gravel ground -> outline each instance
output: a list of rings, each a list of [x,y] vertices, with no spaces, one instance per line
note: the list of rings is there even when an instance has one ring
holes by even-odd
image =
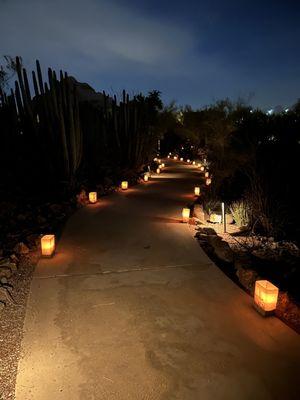
[[[15,398],[15,385],[18,365],[18,361],[20,356],[21,342],[23,334],[23,326],[28,295],[33,272],[38,258],[37,252],[30,253],[29,257],[23,257],[20,261],[17,272],[9,279],[9,283],[14,287],[12,294],[14,299],[18,305],[8,303],[0,312],[0,400],[11,400]]]

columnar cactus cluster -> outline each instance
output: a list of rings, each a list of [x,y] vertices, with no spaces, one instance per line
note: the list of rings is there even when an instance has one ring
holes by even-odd
[[[7,94],[0,92],[0,120],[1,134],[0,167],[10,175],[34,182],[42,180],[47,184],[54,182],[64,183],[68,188],[75,185],[79,175],[83,176],[89,171],[93,171],[94,176],[107,165],[112,165],[122,169],[138,168],[148,161],[151,154],[152,147],[156,142],[156,135],[154,131],[151,116],[152,109],[146,97],[139,95],[130,99],[128,94],[124,90],[119,102],[116,97],[112,98],[103,91],[103,102],[101,108],[87,101],[79,101],[76,85],[73,78],[69,78],[67,74],[60,71],[59,77],[50,67],[48,71],[48,79],[45,83],[39,61],[36,61],[36,71],[32,71],[32,82],[29,81],[26,69],[21,67],[20,59],[16,57],[17,77],[14,88]],[[8,163],[13,164],[8,169]]]

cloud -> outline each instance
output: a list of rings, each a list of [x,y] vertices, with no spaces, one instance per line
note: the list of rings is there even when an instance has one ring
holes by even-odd
[[[64,69],[81,81],[88,82],[97,89],[109,89],[112,85],[117,93],[122,87],[132,92],[145,91],[155,88],[169,94],[170,98],[190,97],[199,101],[204,97],[203,89],[209,85],[209,95],[213,97],[220,86],[220,81],[224,89],[224,81],[230,83],[226,76],[226,69],[220,62],[215,54],[205,55],[198,52],[199,38],[188,24],[180,25],[160,16],[150,16],[140,10],[108,0],[11,0],[0,3],[0,37],[5,38],[0,54],[21,55],[26,66],[32,67],[36,58],[40,59],[43,67],[51,66],[56,69]]]
[[[92,63],[99,68],[120,68],[120,63],[132,63],[151,68],[177,62],[189,52],[194,44],[193,36],[186,29],[182,29],[171,23],[147,17],[127,7],[105,0],[66,0],[62,1],[54,0],[13,0],[1,3],[0,22],[0,36],[5,39],[2,52],[7,53],[23,54],[26,58],[49,54],[66,62],[69,56],[80,58],[88,63]]]
[[[266,6],[264,10],[257,15],[257,6],[262,7],[258,0],[248,4],[247,9],[237,0],[231,1],[231,8],[221,0],[212,0],[204,2],[198,0],[188,1],[182,5],[182,1],[176,0],[171,3],[167,0],[0,0],[0,55],[21,55],[29,71],[37,57],[43,66],[67,71],[81,81],[87,82],[97,89],[118,92],[124,88],[131,93],[156,89],[161,90],[167,101],[176,98],[181,103],[188,103],[198,106],[209,103],[216,98],[246,96],[253,91],[257,94],[253,100],[258,104],[284,104],[296,97],[299,90],[299,57],[295,47],[295,39],[299,33],[294,16],[291,21],[287,18],[282,22],[281,13]],[[282,8],[290,18],[294,15],[283,3]],[[284,82],[285,86],[281,87],[279,82]]]

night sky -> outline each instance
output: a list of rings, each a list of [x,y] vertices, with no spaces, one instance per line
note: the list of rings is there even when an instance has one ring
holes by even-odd
[[[296,0],[281,1],[261,0],[193,0],[184,1],[156,0],[149,1],[143,0],[0,0],[0,55],[22,55],[25,66],[31,68],[35,59],[39,58],[44,67],[63,68],[79,80],[88,83],[96,89],[118,94],[125,87],[130,93],[155,89],[162,91],[164,101],[176,100],[179,105],[189,104],[199,108],[225,96],[235,100],[239,97],[249,100],[252,105],[268,109],[277,105],[290,106],[300,97],[300,2]]]

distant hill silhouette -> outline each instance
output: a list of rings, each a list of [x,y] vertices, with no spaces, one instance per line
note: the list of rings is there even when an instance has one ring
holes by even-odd
[[[74,84],[77,90],[78,98],[80,102],[88,102],[92,104],[96,107],[98,108],[102,108],[104,103],[104,97],[103,93],[99,92],[96,92],[89,84],[80,82],[76,80],[72,75],[68,79]],[[107,100],[108,104],[111,104],[112,100],[110,97]]]

